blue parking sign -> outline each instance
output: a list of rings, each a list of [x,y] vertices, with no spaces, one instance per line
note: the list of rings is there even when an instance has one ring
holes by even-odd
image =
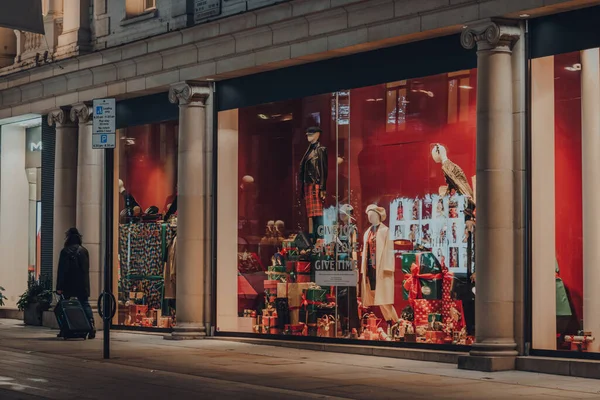
[[[102,115],[103,113],[103,107],[101,106],[97,106],[96,109],[96,115]]]
[[[108,135],[101,135],[101,143],[107,143],[108,141]]]

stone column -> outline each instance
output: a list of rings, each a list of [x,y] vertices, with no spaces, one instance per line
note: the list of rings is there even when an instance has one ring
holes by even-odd
[[[197,339],[206,336],[205,305],[205,288],[206,270],[211,267],[206,261],[206,254],[210,249],[207,239],[207,231],[206,214],[211,211],[207,209],[208,201],[207,197],[208,173],[210,171],[205,154],[208,133],[207,128],[206,102],[211,90],[205,85],[192,82],[186,82],[172,86],[169,93],[169,101],[179,104],[178,189],[177,266],[177,287],[176,291],[177,311],[177,325],[169,339]]]
[[[92,115],[91,104],[76,104],[71,110],[71,119],[79,125],[78,155],[77,166],[77,212],[76,216],[77,226],[83,236],[84,246],[88,249],[90,257],[90,297],[93,301],[98,298],[102,287],[102,280],[103,264],[101,259],[102,227],[103,164],[103,150],[92,150]]]
[[[583,242],[583,275],[584,279],[583,298],[583,327],[585,331],[591,331],[597,339],[589,345],[588,352],[600,352],[600,315],[597,308],[600,303],[600,291],[597,286],[600,281],[600,245],[600,211],[598,207],[600,200],[600,159],[597,154],[600,144],[600,50],[596,48],[581,52],[582,68],[582,75],[581,79],[582,93],[581,101],[582,111],[582,168]]]
[[[56,285],[56,279],[59,255],[64,245],[65,232],[70,228],[76,226],[77,172],[78,139],[76,126],[69,120],[70,108],[61,108],[51,111],[48,115],[48,122],[50,126],[55,125],[55,156],[54,199],[53,250],[53,285]]]
[[[459,358],[459,368],[492,371],[514,369],[517,354],[514,333],[514,266],[515,260],[514,195],[515,189],[513,165],[513,102],[512,49],[520,34],[520,27],[489,20],[466,28],[460,38],[464,47],[470,49],[477,46],[478,71],[477,94],[477,134],[476,175],[477,185],[476,276],[476,341],[469,356]]]

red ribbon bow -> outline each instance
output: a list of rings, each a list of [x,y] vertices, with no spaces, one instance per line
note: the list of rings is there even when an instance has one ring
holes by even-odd
[[[411,273],[404,276],[405,281],[404,283],[404,287],[409,293],[409,301],[412,305],[413,301],[416,299],[422,298],[421,283],[421,279],[432,280],[439,280],[443,279],[443,273],[433,274],[430,273],[426,274],[420,274],[420,266],[415,263],[411,264]]]

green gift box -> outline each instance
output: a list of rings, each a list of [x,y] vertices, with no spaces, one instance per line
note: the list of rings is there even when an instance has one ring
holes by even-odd
[[[317,305],[320,303],[326,303],[326,296],[329,290],[318,287],[314,288],[310,288],[306,290],[306,299],[308,302],[308,306],[314,305],[312,306]]]
[[[402,255],[402,272],[404,273],[403,284],[403,300],[409,300],[411,295],[410,290],[413,285],[412,279],[418,279],[417,292],[413,297],[420,299],[436,300],[442,298],[442,284],[443,278],[441,265],[432,252],[414,252],[412,253],[406,253]],[[414,263],[419,267],[414,276],[412,272],[411,268]]]
[[[442,315],[439,313],[432,313],[428,314],[428,322],[431,324],[435,322],[442,322]]]

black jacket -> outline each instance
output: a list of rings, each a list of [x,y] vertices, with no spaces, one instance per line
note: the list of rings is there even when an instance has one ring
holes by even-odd
[[[57,276],[57,284],[56,289],[62,291],[66,297],[90,297],[89,260],[89,252],[82,246],[76,245],[72,245],[62,249],[59,260]]]
[[[328,167],[327,149],[318,142],[317,143],[311,144],[304,155],[300,164],[299,179],[301,187],[301,193],[304,197],[304,184],[317,184],[320,186],[320,190],[326,191],[327,187],[326,187]]]

